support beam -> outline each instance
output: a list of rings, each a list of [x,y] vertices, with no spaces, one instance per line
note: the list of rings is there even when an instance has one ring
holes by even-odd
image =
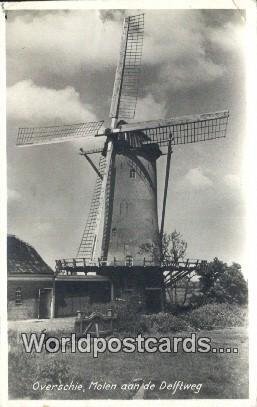
[[[104,228],[104,221],[105,199],[106,191],[109,174],[109,172],[111,165],[113,153],[113,142],[109,141],[107,145],[106,160],[106,165],[105,170],[103,176],[100,195],[99,202],[99,206],[97,214],[94,235],[95,239],[91,257],[93,261],[96,260],[102,256],[102,247]]]
[[[55,286],[55,280],[54,278],[53,283],[52,295],[51,310],[51,319],[55,318],[55,301],[56,297]]]
[[[111,292],[111,301],[115,300],[114,299],[114,285],[112,280],[110,284]]]
[[[80,151],[80,155],[83,155],[85,157],[99,177],[103,180],[103,177],[98,169],[93,162],[89,157],[85,151],[81,148]]]
[[[168,184],[170,171],[170,165],[172,150],[172,137],[170,134],[170,140],[169,140],[167,157],[166,168],[165,184],[164,189],[163,204],[162,213],[161,226],[160,230],[161,250],[161,254],[162,252],[162,242],[164,230],[164,224],[166,207],[167,195]]]

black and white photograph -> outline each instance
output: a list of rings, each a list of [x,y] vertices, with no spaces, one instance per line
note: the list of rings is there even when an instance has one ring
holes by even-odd
[[[249,406],[249,272],[246,259],[246,212],[244,173],[247,113],[246,10],[232,1],[229,7],[211,8],[182,8],[157,6],[146,8],[138,1],[138,8],[124,8],[121,1],[114,7],[96,7],[93,2],[54,2],[39,1],[32,6],[5,5],[7,206],[7,259],[8,401],[41,400],[48,406],[55,400],[100,401],[146,400],[171,402],[180,401],[216,400],[215,406],[222,406],[232,398],[235,406]]]

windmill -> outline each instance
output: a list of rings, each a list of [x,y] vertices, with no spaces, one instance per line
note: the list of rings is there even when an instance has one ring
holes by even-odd
[[[228,118],[228,111],[216,112],[149,121],[128,123],[127,120],[134,118],[138,94],[138,84],[140,75],[144,28],[144,14],[125,17],[123,25],[119,58],[115,78],[110,112],[111,126],[102,131],[103,121],[99,121],[61,126],[19,128],[17,146],[43,145],[73,140],[78,137],[85,141],[85,148],[80,148],[80,154],[86,158],[97,175],[96,183],[86,225],[77,254],[71,264],[67,261],[59,261],[59,267],[77,267],[82,263],[84,272],[87,267],[102,266],[139,268],[146,265],[156,270],[161,267],[161,244],[164,226],[172,148],[177,145],[200,142],[225,137]],[[167,150],[166,171],[161,220],[159,231],[157,209],[157,182],[156,161],[163,153],[163,149]],[[91,136],[104,140],[104,148],[93,148],[88,141]],[[90,157],[91,154],[100,154],[98,168]],[[141,249],[144,244],[154,248],[153,252],[144,253]],[[177,272],[181,271],[177,266]]]

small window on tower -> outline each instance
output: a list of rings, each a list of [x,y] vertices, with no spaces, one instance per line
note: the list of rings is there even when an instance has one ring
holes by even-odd
[[[130,169],[130,178],[136,178],[136,172],[134,168]]]
[[[131,267],[129,266],[133,266],[133,257],[130,255],[126,255],[125,265]]]
[[[125,216],[129,215],[128,214],[128,202],[127,204],[126,200],[123,200],[120,204],[120,215]]]
[[[117,230],[118,229],[114,228],[112,230],[112,237],[115,237],[116,235]]]
[[[22,303],[22,296],[21,289],[20,287],[16,289],[15,294],[15,305],[21,305]]]

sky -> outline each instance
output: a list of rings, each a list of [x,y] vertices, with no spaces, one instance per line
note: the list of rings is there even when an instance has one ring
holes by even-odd
[[[110,126],[109,113],[116,66],[118,57],[122,22],[125,15],[139,14],[142,10],[61,10],[35,11],[9,11],[6,24],[7,86],[7,157],[8,189],[8,231],[32,245],[50,266],[54,266],[54,259],[75,257],[86,221],[96,175],[85,159],[78,154],[80,147],[87,148],[91,142],[82,140],[50,145],[19,148],[15,146],[18,128],[23,127],[78,123],[93,120],[105,120],[105,125]],[[237,10],[145,10],[145,30],[139,95],[135,121],[167,118],[229,109],[230,113],[227,137],[223,139],[174,147],[172,157],[165,225],[166,232],[179,231],[188,244],[187,257],[211,260],[215,257],[227,262],[242,262],[244,251],[245,225],[245,206],[242,181],[242,154],[245,137],[245,77],[244,54],[244,21]],[[165,157],[158,159],[158,206],[161,211],[165,174]]]

